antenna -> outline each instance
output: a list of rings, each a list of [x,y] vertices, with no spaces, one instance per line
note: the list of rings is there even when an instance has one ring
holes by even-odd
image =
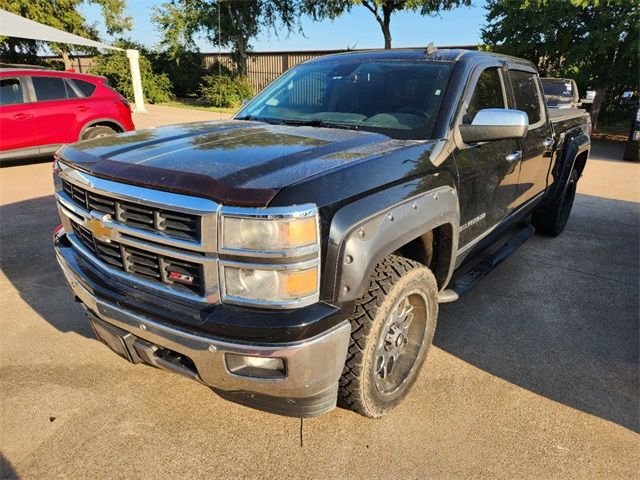
[[[433,42],[429,42],[429,43],[426,48],[425,53],[425,54],[429,55],[435,53],[438,49],[434,44]]]

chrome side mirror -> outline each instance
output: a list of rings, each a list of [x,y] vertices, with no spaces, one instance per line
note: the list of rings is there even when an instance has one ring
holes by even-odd
[[[513,138],[524,138],[527,132],[529,124],[528,115],[523,111],[508,109],[482,109],[476,113],[471,125],[467,125],[463,124],[458,127],[463,141],[466,143],[472,143]]]

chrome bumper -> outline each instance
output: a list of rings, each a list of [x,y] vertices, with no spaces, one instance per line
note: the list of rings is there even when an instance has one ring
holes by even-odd
[[[160,359],[156,362],[151,355],[142,359],[147,363],[163,369],[186,375],[210,387],[224,398],[258,409],[289,416],[304,417],[317,416],[336,407],[338,382],[345,364],[350,335],[350,326],[347,320],[320,335],[300,342],[281,344],[248,344],[234,343],[171,327],[135,313],[130,312],[97,297],[83,286],[60,252],[56,251],[57,260],[73,293],[78,297],[88,312],[99,320],[126,332],[145,343],[176,352],[189,358],[195,366],[195,371],[175,368]],[[241,376],[230,372],[224,359],[227,353],[261,357],[273,357],[286,359],[286,377],[273,379]]]

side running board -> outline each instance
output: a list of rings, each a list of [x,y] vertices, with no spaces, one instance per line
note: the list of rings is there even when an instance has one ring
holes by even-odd
[[[446,303],[458,300],[460,296],[466,293],[482,279],[520,247],[527,240],[535,233],[535,229],[532,225],[527,223],[520,227],[518,231],[499,249],[489,258],[479,263],[463,275],[455,280],[449,289],[444,290],[439,294],[438,299],[439,303]]]

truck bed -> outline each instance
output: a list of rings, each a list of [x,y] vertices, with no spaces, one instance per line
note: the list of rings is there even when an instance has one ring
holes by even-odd
[[[587,111],[583,109],[573,108],[557,109],[559,108],[548,108],[548,114],[551,122],[555,124],[556,123],[568,120],[579,118],[583,116],[588,115]]]

